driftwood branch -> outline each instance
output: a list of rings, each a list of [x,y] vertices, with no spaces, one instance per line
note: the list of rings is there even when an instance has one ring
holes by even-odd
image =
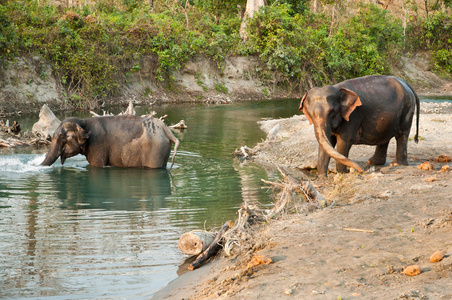
[[[187,269],[193,270],[202,264],[210,257],[221,247],[218,242],[222,240],[224,252],[229,256],[233,255],[233,250],[237,247],[239,252],[247,247],[247,243],[255,237],[256,231],[259,226],[252,226],[258,224],[263,224],[282,212],[293,208],[296,199],[303,197],[311,204],[318,208],[324,207],[327,203],[325,199],[308,180],[300,180],[293,177],[281,167],[277,168],[284,178],[279,181],[273,182],[261,179],[263,182],[274,188],[281,190],[276,197],[278,200],[271,210],[261,209],[256,205],[245,202],[238,211],[238,218],[235,222],[233,228],[229,221],[224,224],[222,228],[208,248],[201,254],[197,258]]]
[[[219,242],[220,242],[222,238],[225,233],[232,225],[232,221],[227,221],[221,228],[215,237],[215,238],[206,250],[201,253],[196,259],[188,268],[189,270],[193,270],[197,268],[207,261],[210,257],[216,253],[221,246]]]
[[[236,246],[241,247],[243,241],[247,239],[243,237],[250,234],[248,230],[253,225],[257,223],[265,222],[264,211],[257,206],[258,205],[248,204],[245,200],[245,202],[238,211],[238,218],[233,228],[228,231],[224,236],[224,251],[228,256],[232,256],[232,249]]]
[[[240,158],[247,159],[255,155],[255,151],[251,148],[245,145],[237,149],[233,152],[233,155],[238,157]]]
[[[351,228],[342,228],[343,230],[347,231],[358,232],[369,233],[373,233],[376,231],[370,230],[359,229]]]
[[[9,140],[1,139],[0,137],[0,148],[13,148],[17,146],[28,146],[29,144],[25,142],[23,142],[17,139],[11,138],[7,139]]]
[[[273,187],[281,190],[277,197],[278,200],[274,207],[267,213],[267,218],[271,218],[280,213],[284,210],[288,208],[290,202],[292,202],[292,198],[294,194],[300,194],[311,204],[318,208],[325,207],[327,203],[326,199],[322,196],[312,184],[308,179],[302,182],[292,176],[286,171],[282,167],[278,166],[277,168],[283,177],[282,181],[273,182],[261,179],[263,182],[272,186]]]
[[[168,126],[171,128],[178,129],[186,129],[188,128],[187,125],[186,125],[184,120],[182,120],[176,124]]]
[[[129,100],[129,103],[127,109],[123,112],[119,113],[119,115],[136,115],[136,112],[134,108],[133,101],[131,100]]]

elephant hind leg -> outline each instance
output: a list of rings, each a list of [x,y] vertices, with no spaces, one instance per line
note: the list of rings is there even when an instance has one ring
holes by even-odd
[[[409,132],[407,133],[402,135],[396,138],[397,146],[396,154],[396,158],[391,162],[391,166],[395,166],[408,165],[407,152],[407,147]]]
[[[374,155],[369,159],[367,163],[370,165],[383,165],[386,163],[387,151],[389,143],[388,141],[388,143],[377,145],[376,148]]]

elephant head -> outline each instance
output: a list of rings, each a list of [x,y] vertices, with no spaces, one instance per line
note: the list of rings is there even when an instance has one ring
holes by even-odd
[[[61,157],[61,163],[64,164],[64,161],[68,158],[76,155],[80,153],[85,154],[86,142],[89,136],[89,132],[85,131],[78,123],[76,119],[67,119],[62,122],[53,135],[50,147],[45,159],[40,165],[50,166],[56,161],[58,157]]]
[[[331,137],[333,132],[337,132],[343,122],[348,122],[351,114],[357,107],[362,105],[359,96],[354,92],[345,88],[337,88],[333,86],[326,86],[319,88],[314,88],[307,92],[302,98],[299,109],[305,114],[311,124],[314,124],[315,135],[321,148],[331,157],[341,164],[346,165],[361,172],[363,171],[360,166],[335,150],[334,145],[331,144]],[[326,166],[320,166],[326,170],[328,161],[325,161]],[[318,161],[318,168],[322,162]]]

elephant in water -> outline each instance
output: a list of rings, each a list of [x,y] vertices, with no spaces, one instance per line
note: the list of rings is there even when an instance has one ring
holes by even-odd
[[[128,115],[96,117],[86,119],[68,118],[62,122],[53,135],[50,147],[46,157],[40,165],[51,166],[60,156],[62,165],[67,158],[80,154],[85,155],[90,164],[97,167],[111,166],[122,167],[149,168],[166,168],[167,163],[170,155],[172,143],[175,143],[170,170],[173,165],[179,142],[168,127],[161,120],[154,118],[145,118]]]
[[[368,164],[373,165],[384,165],[386,161],[387,150],[390,139],[395,137],[397,144],[396,156],[391,165],[407,165],[407,145],[415,108],[417,117],[415,141],[418,142],[420,101],[414,90],[404,80],[392,76],[372,75],[344,81],[335,85],[329,85],[309,90],[302,98],[299,108],[306,116],[311,124],[313,123],[316,138],[319,144],[317,168],[320,175],[326,175],[330,158],[334,158],[337,163],[336,168],[338,172],[345,172],[347,166],[362,172],[361,166],[347,158],[352,144],[376,145],[375,154],[369,159]],[[333,148],[337,145],[337,151]]]

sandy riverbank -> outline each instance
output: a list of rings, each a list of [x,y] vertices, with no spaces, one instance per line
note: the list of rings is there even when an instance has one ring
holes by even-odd
[[[156,295],[154,299],[273,299],[277,298],[314,299],[451,299],[452,293],[452,172],[439,172],[440,167],[448,164],[433,161],[441,154],[452,156],[452,105],[448,103],[442,104],[422,103],[419,144],[409,141],[409,167],[389,167],[389,163],[385,166],[368,170],[363,174],[332,174],[326,179],[312,177],[311,181],[332,205],[324,209],[286,215],[281,219],[272,221],[259,231],[256,241],[260,245],[253,250],[231,258],[223,254],[215,261],[193,272],[185,273]],[[262,121],[261,128],[268,133],[277,123],[281,126],[274,139],[259,144],[253,149],[256,153],[254,161],[265,165],[278,164],[285,166],[294,177],[301,176],[297,168],[315,162],[318,146],[311,127],[303,116],[296,116],[286,119]],[[375,149],[369,146],[354,146],[349,157],[363,165]],[[254,254],[263,255],[272,259],[273,263],[246,269],[246,265]],[[401,273],[404,267],[418,264],[423,272],[419,276],[410,277]],[[429,263],[429,257],[436,250],[445,251],[446,256],[441,262]],[[422,171],[416,167],[427,160],[435,164],[436,170]],[[388,153],[388,163],[394,156],[396,143],[392,141]],[[361,229],[365,232],[347,231],[343,228]]]

